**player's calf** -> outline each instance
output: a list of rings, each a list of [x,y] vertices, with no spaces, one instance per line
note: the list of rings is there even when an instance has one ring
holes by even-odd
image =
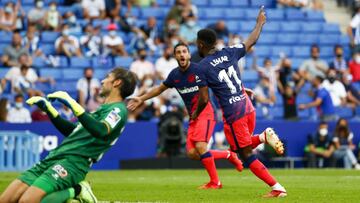
[[[16,203],[18,202],[20,198],[29,187],[29,186],[21,181],[16,179],[11,183],[1,195],[0,198],[0,203]]]
[[[46,192],[41,189],[37,188],[38,187],[30,186],[21,197],[18,203],[39,203],[46,194]]]

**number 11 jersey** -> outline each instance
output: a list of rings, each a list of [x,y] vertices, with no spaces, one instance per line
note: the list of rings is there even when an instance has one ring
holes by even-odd
[[[239,69],[237,64],[240,58],[246,54],[245,46],[242,43],[234,46],[223,48],[223,49],[205,57],[199,64],[200,70],[200,78],[208,87],[212,89],[218,101],[223,112],[223,116],[225,121],[230,124],[255,110],[250,100],[245,91],[244,86],[242,83]]]

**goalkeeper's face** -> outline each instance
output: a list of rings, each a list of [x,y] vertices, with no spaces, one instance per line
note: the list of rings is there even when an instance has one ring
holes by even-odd
[[[121,82],[119,81],[121,80],[115,80],[113,73],[109,73],[101,82],[102,86],[100,92],[100,96],[105,97],[107,97],[113,91],[118,91],[118,88],[117,88]]]

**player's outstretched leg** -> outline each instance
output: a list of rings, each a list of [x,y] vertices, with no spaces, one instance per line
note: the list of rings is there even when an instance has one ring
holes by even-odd
[[[210,182],[207,183],[199,187],[199,189],[221,189],[222,187],[222,185],[220,181],[218,176],[214,159],[214,157],[210,151],[207,151],[207,143],[205,142],[196,142],[195,145],[197,151],[200,155],[200,160],[205,168],[210,178]]]
[[[285,188],[278,183],[269,172],[267,168],[257,159],[255,155],[252,154],[252,149],[251,145],[246,147],[242,148],[238,151],[240,156],[244,161],[246,166],[248,166],[252,172],[254,174],[260,179],[262,180],[272,188],[272,191],[263,197],[285,197],[287,194]]]
[[[238,158],[237,154],[229,150],[210,150],[210,152],[214,158],[215,160],[220,159],[226,159],[235,166],[238,171],[241,172],[243,169],[243,165],[242,161]]]
[[[81,188],[81,190],[80,194],[75,198],[81,201],[79,202],[90,203],[97,203],[98,201],[96,197],[93,193],[89,183],[86,181],[81,181],[79,184]]]
[[[272,128],[269,127],[265,129],[261,134],[252,136],[252,147],[253,149],[257,147],[259,144],[263,143],[268,144],[275,150],[277,154],[282,155],[284,152],[284,146],[282,142],[279,138],[278,136]]]

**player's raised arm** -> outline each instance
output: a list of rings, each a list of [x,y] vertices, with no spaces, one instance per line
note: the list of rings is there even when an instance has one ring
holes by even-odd
[[[49,101],[42,97],[39,96],[35,96],[30,98],[25,102],[31,106],[33,105],[37,105],[42,111],[46,112],[54,126],[66,137],[71,134],[74,129],[77,128],[75,124],[61,117],[57,111],[51,104]]]
[[[244,44],[247,52],[250,50],[253,45],[255,45],[259,37],[263,26],[266,22],[266,19],[264,7],[263,5],[260,9],[257,19],[257,21],[254,29],[249,36],[245,41]]]
[[[199,88],[199,97],[197,107],[193,114],[191,115],[191,119],[195,120],[200,114],[206,106],[209,101],[208,87],[206,86],[204,86]]]
[[[161,84],[157,86],[152,88],[150,91],[143,95],[138,97],[135,97],[131,98],[130,102],[128,103],[127,108],[132,111],[136,109],[138,107],[143,104],[143,102],[154,97],[155,97],[159,95],[167,89],[169,88],[163,84]]]

